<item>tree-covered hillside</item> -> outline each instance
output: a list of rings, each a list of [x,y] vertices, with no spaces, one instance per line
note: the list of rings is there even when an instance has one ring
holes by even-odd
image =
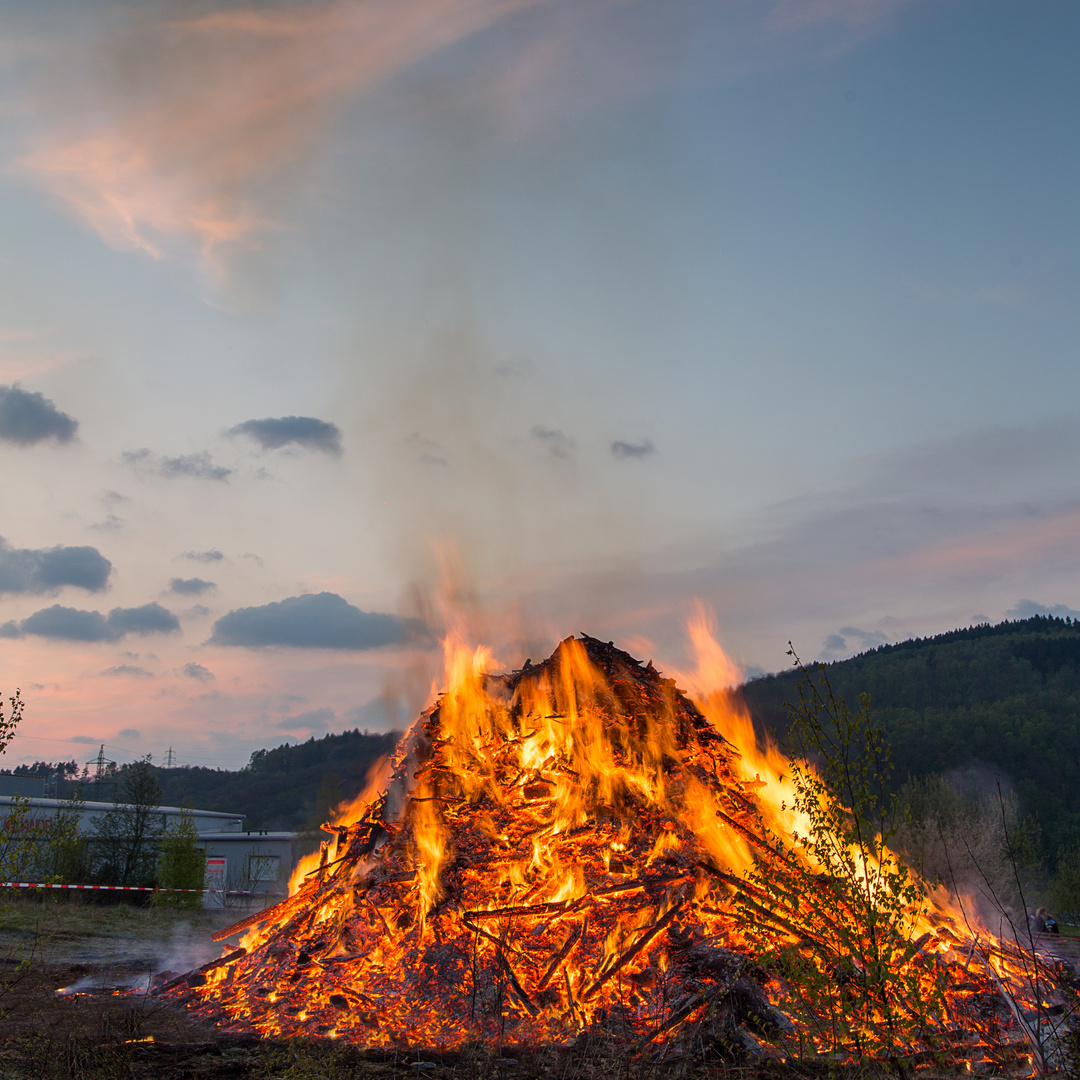
[[[380,757],[392,751],[399,737],[397,733],[375,734],[353,730],[309,740],[304,743],[256,751],[244,769],[231,771],[202,767],[188,767],[154,770],[162,789],[162,804],[243,814],[248,829],[297,830],[315,827],[333,805],[361,792],[370,766]],[[101,784],[65,784],[68,795],[79,785],[83,798],[109,800],[123,780],[125,766]]]
[[[930,773],[981,773],[991,785],[998,775],[1018,794],[1021,812],[1037,818],[1048,855],[1080,841],[1080,622],[1040,616],[1020,621],[978,626],[890,645],[821,667],[837,695],[855,708],[860,693],[869,693],[873,710],[886,724],[893,750],[896,782]],[[788,729],[784,702],[796,700],[800,673],[792,671],[751,681],[742,689],[756,723],[784,740]]]

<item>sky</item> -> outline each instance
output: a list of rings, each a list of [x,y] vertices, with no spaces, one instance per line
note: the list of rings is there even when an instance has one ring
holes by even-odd
[[[299,0],[292,3],[5,1],[0,20],[0,690],[26,699],[25,721],[4,762],[141,758],[238,768],[255,749],[341,730],[401,726],[430,700],[441,670],[440,637],[453,626],[508,667],[547,655],[561,638],[584,631],[676,668],[686,659],[685,622],[699,600],[713,612],[723,645],[748,674],[785,668],[789,640],[803,659],[838,659],[885,642],[1041,612],[1076,616],[1080,607],[1080,145],[1074,131],[1080,108],[1080,8],[1067,0]]]

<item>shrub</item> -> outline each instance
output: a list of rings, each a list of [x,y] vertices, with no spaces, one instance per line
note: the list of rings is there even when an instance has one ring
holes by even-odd
[[[165,832],[161,842],[158,866],[159,887],[166,890],[203,890],[205,882],[205,852],[200,844],[192,810],[184,809]],[[154,904],[195,909],[202,905],[202,896],[200,892],[179,891],[154,893]]]

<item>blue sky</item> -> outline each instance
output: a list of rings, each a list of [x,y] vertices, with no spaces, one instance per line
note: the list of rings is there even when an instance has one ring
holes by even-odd
[[[1078,373],[1077,10],[1073,3],[948,0],[394,0],[325,0],[252,6],[209,3],[8,4],[0,18],[0,458],[6,505],[0,552],[0,686],[21,685],[30,703],[23,743],[10,759],[77,756],[105,741],[119,758],[178,746],[182,760],[240,765],[254,747],[387,719],[376,698],[417,709],[438,680],[437,634],[456,619],[510,665],[581,629],[680,664],[685,617],[695,597],[715,608],[724,644],[747,668],[779,669],[790,638],[803,656],[839,657],[876,643],[1046,608],[1079,609]]]

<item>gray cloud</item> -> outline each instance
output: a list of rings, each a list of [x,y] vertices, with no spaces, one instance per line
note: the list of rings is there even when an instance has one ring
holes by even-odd
[[[177,557],[193,561],[204,563],[211,563],[220,561],[224,559],[223,553],[216,549],[212,549],[202,552],[198,552],[190,550],[183,553]]]
[[[350,709],[345,717],[346,723],[365,730],[378,731],[388,731],[396,728],[401,729],[409,723],[409,710],[404,700],[382,694],[363,705]]]
[[[426,629],[418,620],[404,619],[388,614],[363,612],[336,594],[325,592],[317,594],[306,594],[257,607],[243,608],[229,612],[215,623],[211,640],[214,644],[250,647],[275,646],[364,650],[404,643],[408,638],[422,635]]]
[[[414,460],[420,464],[427,466],[444,467],[449,464],[447,453],[438,442],[414,432],[403,440],[409,450],[414,456]]]
[[[286,718],[277,723],[277,729],[291,731],[298,730],[326,732],[334,721],[336,717],[333,709],[325,707]]]
[[[136,608],[116,608],[109,612],[108,622],[121,636],[131,633],[142,635],[153,633],[170,632],[180,630],[180,625],[177,616],[154,601]]]
[[[167,479],[182,478],[208,479],[223,482],[234,470],[214,464],[209,454],[205,451],[174,457],[168,457],[155,454],[146,447],[133,451],[126,451],[121,454],[122,460],[133,467],[137,472],[150,473]]]
[[[118,731],[118,736],[127,739],[137,739],[141,737],[141,732],[139,729],[129,728],[125,728]]]
[[[142,679],[154,677],[152,672],[138,665],[126,664],[122,664],[104,670],[101,674],[106,676],[138,678]],[[120,732],[122,736],[126,732]]]
[[[113,565],[96,548],[88,546],[59,546],[47,549],[13,549],[4,539],[0,537],[0,593],[39,594],[51,592],[69,584],[91,592],[101,591],[106,588]]]
[[[567,435],[559,429],[551,429],[538,425],[533,427],[532,432],[533,437],[537,439],[546,446],[552,455],[561,458],[567,458],[577,445],[572,437]]]
[[[202,579],[196,577],[189,579],[175,578],[171,579],[169,584],[171,592],[187,596],[198,596],[216,589],[216,583]]]
[[[189,662],[182,667],[181,671],[185,676],[201,682],[213,681],[214,677],[213,673],[203,665],[193,662]]]
[[[341,455],[341,431],[335,424],[312,417],[288,416],[247,421],[230,428],[227,434],[234,437],[245,436],[257,442],[264,450],[280,448],[291,445],[324,452],[336,456]]]
[[[1080,619],[1080,611],[1070,608],[1063,604],[1047,605],[1028,599],[1022,599],[1012,608],[1006,612],[1007,618],[1013,620],[1021,620],[1030,618],[1036,615],[1051,616],[1059,618],[1065,618]]]
[[[78,422],[58,409],[52,401],[46,398],[39,392],[23,391],[18,385],[0,386],[0,439],[20,445],[27,446],[52,438],[61,443],[70,442],[75,436],[78,426]]]
[[[36,612],[18,624],[9,622],[0,627],[0,637],[19,637],[30,635],[59,640],[91,642],[116,641],[131,633],[139,635],[174,632],[181,628],[177,617],[159,604],[154,602],[135,608],[113,608],[107,617],[96,611],[88,611],[55,605]]]
[[[640,459],[656,452],[653,443],[647,439],[637,443],[618,440],[611,444],[611,451],[614,457],[621,460],[634,459]]]
[[[830,634],[824,639],[819,660],[828,661],[847,657],[857,653],[869,650],[890,642],[890,638],[881,631],[867,631],[851,626],[840,627],[839,633]]]
[[[823,640],[822,647],[822,658],[827,658],[832,659],[842,655],[847,655],[848,651],[846,641],[844,637],[838,634],[830,634]]]

